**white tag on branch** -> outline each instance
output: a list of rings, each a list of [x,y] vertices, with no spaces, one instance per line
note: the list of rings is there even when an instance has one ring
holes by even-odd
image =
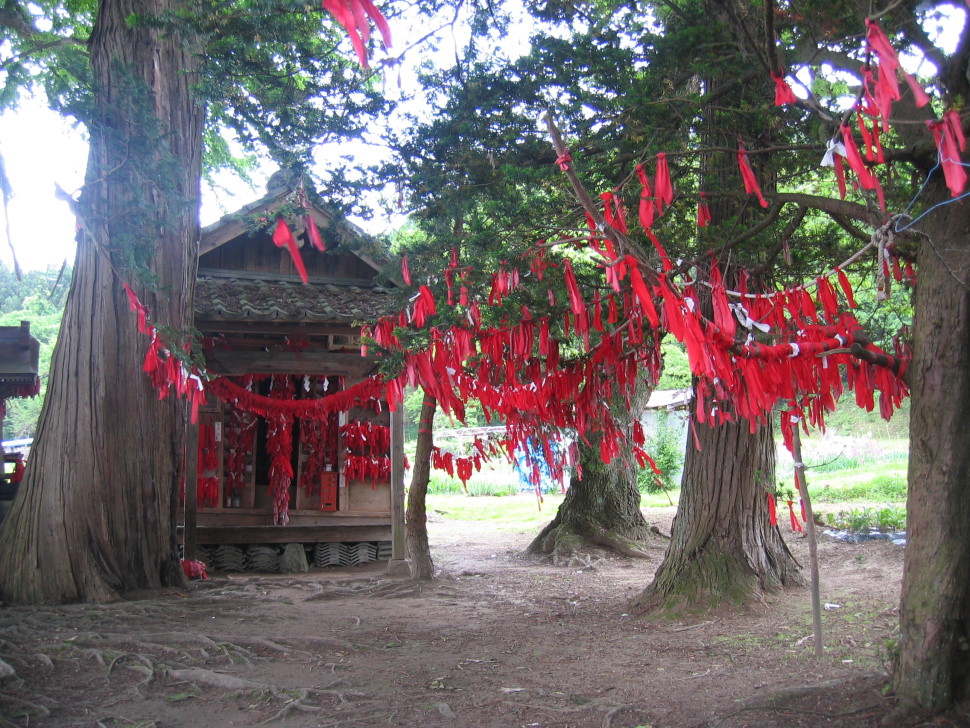
[[[844,158],[846,155],[846,150],[844,144],[831,139],[827,143],[827,148],[820,163],[821,166],[830,167],[835,167],[834,153]]]

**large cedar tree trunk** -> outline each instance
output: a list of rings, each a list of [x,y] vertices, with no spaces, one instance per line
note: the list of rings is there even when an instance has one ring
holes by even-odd
[[[776,528],[769,524],[767,490],[774,488],[775,454],[771,427],[760,427],[752,435],[747,422],[727,423],[714,427],[698,423],[694,412],[691,418],[679,506],[667,553],[653,580],[636,601],[642,610],[681,603],[703,607],[726,601],[739,604],[762,591],[799,582],[798,566]],[[751,75],[750,67],[714,65],[705,83],[710,101],[704,109],[701,127],[702,145],[711,150],[701,155],[702,186],[714,194],[710,206],[712,222],[700,239],[702,248],[733,233],[738,223],[752,227],[762,218],[755,202],[717,193],[740,188],[741,182],[734,155],[720,150],[736,148],[738,137],[744,135],[749,143],[770,143],[771,129],[761,117],[735,113],[749,98],[759,101],[771,93],[766,73]],[[728,42],[738,42],[742,34],[740,23],[757,35],[760,26],[754,18],[754,6],[730,0],[705,0],[705,12],[716,22],[710,27]],[[775,187],[775,176],[755,161],[755,172],[762,190],[769,194]],[[720,261],[727,286],[734,286],[737,267],[724,265],[738,256],[734,249]],[[703,287],[699,287],[701,308],[710,319],[714,311]],[[717,99],[729,94],[733,108],[727,111]]]
[[[680,501],[667,553],[651,584],[638,598],[638,606],[644,610],[664,606],[695,606],[703,608],[725,602],[741,603],[759,592],[799,582],[797,565],[775,526],[769,524],[767,488],[774,485],[775,451],[770,427],[761,427],[752,435],[746,422],[711,427],[692,418],[690,425],[700,443],[701,450],[696,450],[693,436],[688,437]]]
[[[191,324],[191,304],[196,266],[203,110],[189,93],[196,61],[191,41],[176,32],[129,25],[130,17],[165,13],[177,7],[173,0],[101,0],[89,48],[95,89],[86,184],[79,205],[78,255],[35,443],[19,495],[0,532],[0,599],[16,602],[41,603],[113,600],[123,591],[180,583],[174,526],[183,456],[186,407],[172,398],[160,401],[141,368],[149,339],[138,332],[121,283],[129,282],[150,309],[155,323],[182,330]],[[154,277],[151,289],[137,282]]]
[[[630,452],[624,452],[608,466],[601,461],[596,437],[591,445],[579,444],[582,477],[574,479],[553,520],[545,526],[528,548],[528,552],[565,557],[591,546],[605,547],[630,556],[644,556],[643,541],[649,537],[650,530],[640,508],[640,495],[637,482],[637,466]]]
[[[927,217],[922,230],[928,235],[920,244],[913,333],[914,355],[909,369],[912,385],[907,536],[900,614],[899,656],[893,680],[899,697],[922,708],[939,711],[970,695],[970,210],[965,200],[940,208]],[[927,207],[935,200],[948,200],[940,175],[930,186]]]
[[[426,505],[426,497],[431,473],[431,455],[433,447],[433,422],[436,409],[436,399],[425,393],[421,411],[416,448],[414,468],[408,495],[406,513],[406,542],[411,571],[411,578],[417,580],[431,580],[434,575],[434,566],[430,551],[427,528]]]
[[[558,559],[593,546],[604,547],[629,556],[643,557],[645,542],[650,536],[650,530],[640,508],[640,496],[637,480],[638,467],[630,448],[624,447],[611,464],[604,464],[600,456],[600,432],[587,434],[589,442],[578,442],[581,476],[574,479],[553,520],[544,527],[527,549],[531,553],[551,555]],[[613,413],[624,431],[630,436],[633,424],[642,412],[652,388],[644,382],[639,384],[629,404],[621,397],[612,405]]]

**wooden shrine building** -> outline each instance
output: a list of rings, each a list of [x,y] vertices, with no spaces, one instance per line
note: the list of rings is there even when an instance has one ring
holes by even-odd
[[[39,367],[39,343],[30,333],[29,321],[22,321],[20,326],[0,326],[0,434],[2,432],[7,400],[11,398],[33,397],[40,392]],[[19,453],[5,453],[0,441],[0,522],[4,518],[17,491],[18,484],[23,472],[23,459]]]
[[[199,558],[220,571],[244,568],[272,569],[273,551],[285,544],[303,544],[319,567],[389,558],[403,558],[403,508],[403,449],[400,410],[392,416],[383,400],[370,398],[348,400],[348,390],[374,373],[374,362],[361,357],[360,326],[390,312],[387,284],[378,277],[384,263],[372,239],[310,198],[299,184],[272,186],[266,197],[202,230],[195,302],[195,326],[202,334],[208,373],[219,378],[208,386],[209,396],[190,435],[190,459],[186,481],[183,538],[187,558]],[[289,249],[273,243],[280,217],[296,242],[308,278],[304,284]],[[310,399],[344,405],[315,415],[290,414]],[[311,218],[326,251],[311,245]]]

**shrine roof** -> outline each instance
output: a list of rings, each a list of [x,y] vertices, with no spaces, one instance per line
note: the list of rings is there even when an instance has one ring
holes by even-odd
[[[244,321],[365,323],[373,321],[391,312],[394,308],[387,289],[330,281],[313,281],[303,285],[299,280],[265,277],[255,278],[231,276],[207,275],[200,270],[195,295],[195,312],[197,319]]]

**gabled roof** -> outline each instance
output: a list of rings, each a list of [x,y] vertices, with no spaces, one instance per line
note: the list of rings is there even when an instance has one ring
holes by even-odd
[[[249,204],[211,224],[202,229],[199,247],[199,256],[204,255],[239,237],[250,234],[250,229],[245,220],[257,217],[262,213],[269,217],[288,202],[298,189],[288,184],[269,190],[266,196]],[[340,217],[321,204],[317,203],[310,206],[308,212],[313,218],[318,227],[331,231],[346,251],[357,257],[379,273],[386,265],[387,260],[364,251],[362,248],[372,246],[362,244],[372,242],[371,237],[347,219]]]
[[[649,399],[644,409],[655,410],[664,409],[668,410],[683,409],[689,406],[693,396],[693,392],[691,388],[684,389],[664,390],[655,390],[651,392]]]
[[[340,246],[333,259],[313,250],[302,249],[309,272],[309,284],[303,284],[297,275],[279,272],[287,268],[264,264],[266,260],[288,255],[285,250],[275,248],[270,239],[271,228],[252,235],[252,220],[264,217],[272,221],[277,210],[286,208],[291,211],[299,193],[299,179],[279,173],[271,179],[271,188],[266,196],[203,228],[199,248],[200,261],[195,296],[195,319],[211,322],[230,321],[292,323],[326,322],[344,324],[371,322],[391,312],[393,306],[388,289],[376,283],[378,273],[387,267],[387,261],[378,253],[375,241],[351,222],[340,217],[318,202],[304,209],[314,220],[330,249],[335,243]],[[239,265],[243,258],[252,262],[250,245],[256,246],[263,263]],[[333,260],[333,270],[320,263],[326,259]],[[234,243],[213,256],[209,254],[230,243]],[[272,186],[275,179],[282,179],[284,184]],[[293,227],[294,234],[300,238],[300,229]]]

